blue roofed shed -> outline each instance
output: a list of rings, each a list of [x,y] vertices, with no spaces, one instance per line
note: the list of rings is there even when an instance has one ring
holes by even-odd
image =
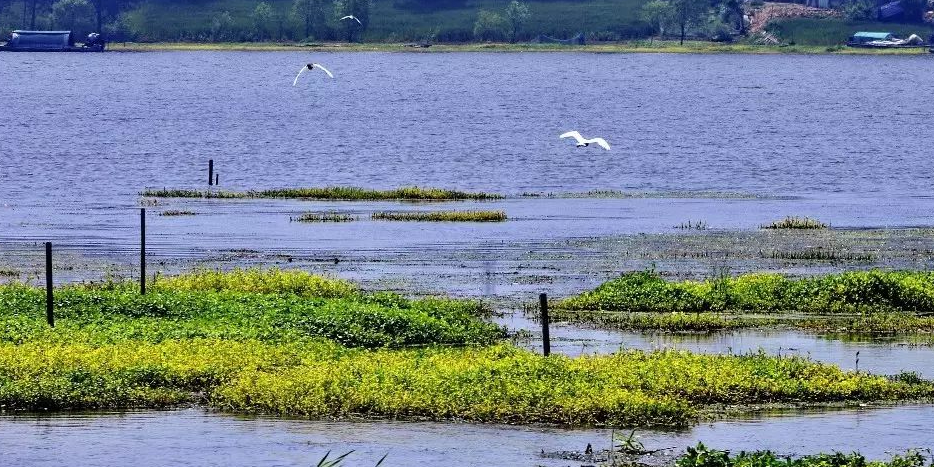
[[[889,32],[856,32],[850,39],[851,43],[863,44],[869,42],[882,40],[886,41],[895,39],[894,34]]]

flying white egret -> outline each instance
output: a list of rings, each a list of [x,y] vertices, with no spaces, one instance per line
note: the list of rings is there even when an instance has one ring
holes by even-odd
[[[560,135],[560,139],[571,137],[575,139],[577,143],[576,146],[579,147],[586,147],[592,144],[596,144],[604,149],[609,151],[611,149],[609,144],[602,138],[584,139],[578,131],[570,131]]]
[[[354,20],[358,22],[358,24],[362,25],[362,23],[359,19],[352,15],[348,15],[341,18],[339,19],[342,21],[346,19],[350,19]]]
[[[298,74],[293,82],[293,86],[296,86],[299,78],[306,71],[316,69],[320,69],[326,73],[330,78],[335,78],[331,72],[321,65],[316,63],[309,63],[301,68]]]

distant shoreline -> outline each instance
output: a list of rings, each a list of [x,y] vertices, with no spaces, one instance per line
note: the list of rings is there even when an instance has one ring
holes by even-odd
[[[384,43],[266,43],[262,42],[244,43],[208,43],[162,42],[154,43],[116,42],[108,44],[108,50],[120,52],[175,51],[300,51],[323,52],[408,52],[431,53],[459,52],[569,52],[614,53],[674,53],[717,54],[791,54],[836,55],[917,55],[929,53],[927,48],[895,49],[854,48],[841,46],[791,45],[787,46],[775,46],[744,44],[731,44],[704,42],[687,42],[680,46],[677,41],[634,41],[630,42],[597,43],[583,46],[575,45],[487,43],[463,44],[435,44],[430,47],[422,47],[399,43],[390,44]]]

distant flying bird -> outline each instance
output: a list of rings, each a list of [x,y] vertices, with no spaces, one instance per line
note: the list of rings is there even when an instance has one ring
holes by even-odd
[[[609,144],[602,138],[584,139],[578,131],[570,131],[560,135],[561,139],[572,137],[577,141],[576,147],[586,147],[592,144],[596,144],[604,149],[609,151],[611,149]]]
[[[359,19],[352,15],[348,15],[341,18],[339,19],[342,21],[346,19],[350,19],[354,20],[358,22],[358,24],[362,25],[362,23]]]
[[[299,78],[306,71],[316,69],[320,69],[326,73],[330,78],[335,78],[331,72],[321,65],[316,63],[309,63],[301,68],[298,74],[293,82],[293,86],[296,86]]]

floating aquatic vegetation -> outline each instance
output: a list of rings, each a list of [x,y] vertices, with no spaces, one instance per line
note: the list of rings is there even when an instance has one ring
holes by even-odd
[[[408,221],[451,222],[502,222],[507,220],[506,212],[500,211],[407,211],[403,212],[375,212],[370,217],[375,220]]]
[[[193,211],[185,210],[167,210],[160,213],[159,215],[168,217],[183,216],[193,216],[197,214]]]
[[[321,213],[313,212],[307,212],[293,219],[297,222],[315,223],[332,222],[350,222],[358,220],[355,216],[334,212],[325,212]]]
[[[285,188],[242,192],[174,189],[146,190],[139,194],[149,197],[190,198],[276,198],[299,199],[332,200],[397,200],[430,201],[465,200],[487,200],[502,199],[501,195],[491,193],[459,191],[435,188],[425,188],[413,186],[387,190],[378,190],[355,187],[336,186],[319,188]]]

